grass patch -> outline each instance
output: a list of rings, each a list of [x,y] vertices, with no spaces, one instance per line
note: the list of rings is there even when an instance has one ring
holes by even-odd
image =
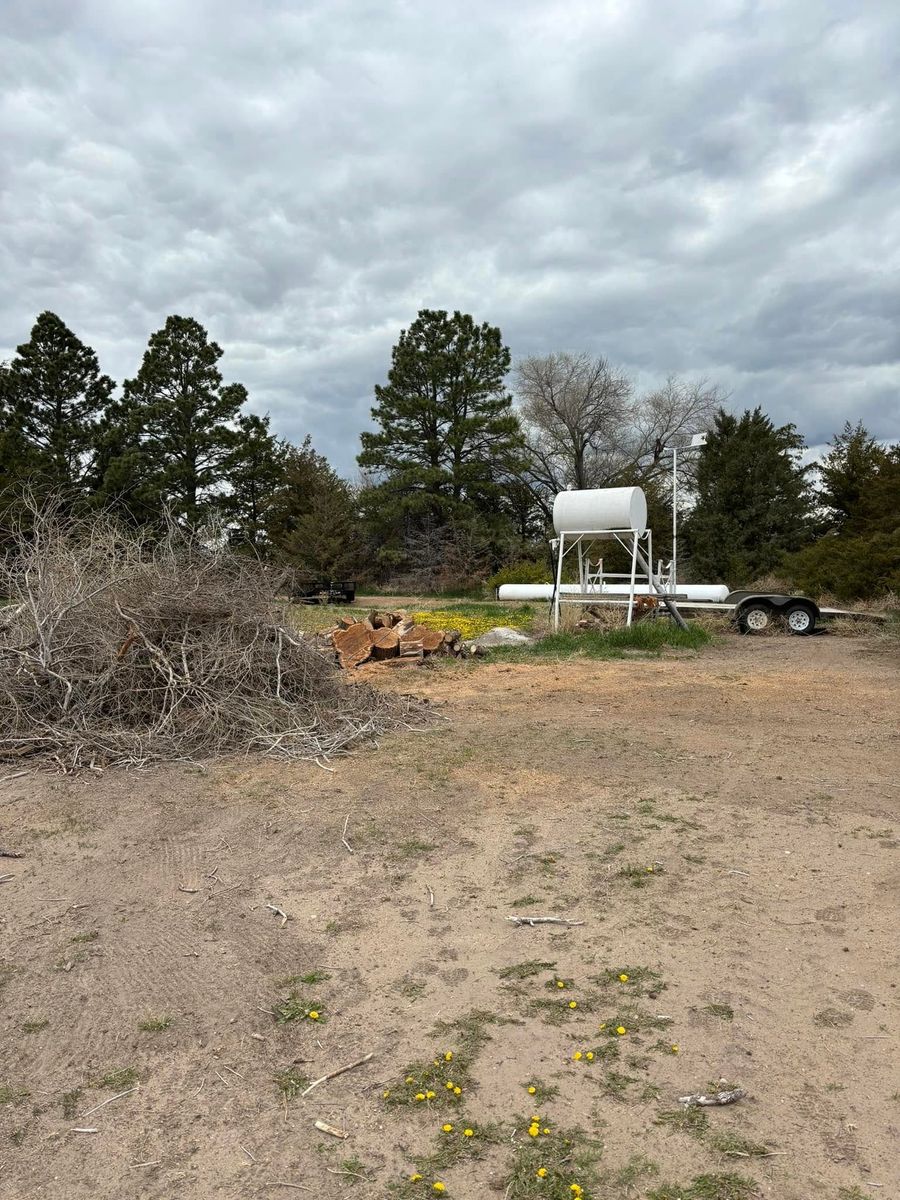
[[[870,1193],[866,1193],[856,1184],[851,1187],[839,1187],[837,1194],[838,1200],[875,1200]]]
[[[96,941],[100,936],[99,931],[95,930],[87,931],[73,936],[70,940],[74,943],[90,943]]]
[[[62,1110],[63,1118],[69,1120],[76,1117],[81,1098],[83,1093],[81,1088],[77,1088],[64,1093],[60,1097],[60,1103]]]
[[[139,1072],[133,1067],[125,1067],[114,1069],[91,1081],[89,1086],[98,1089],[123,1090],[135,1086],[139,1081]]]
[[[630,651],[638,651],[657,656],[666,648],[698,650],[711,640],[709,633],[699,626],[690,625],[686,631],[661,620],[640,622],[628,628],[616,628],[604,631],[590,630],[549,634],[530,646],[491,648],[490,660],[526,660],[536,658],[576,658],[611,659],[624,657]]]
[[[663,868],[658,864],[650,864],[646,866],[627,865],[619,869],[617,873],[619,877],[627,880],[634,888],[644,888],[659,875],[664,873]]]
[[[528,1009],[546,1023],[553,1025],[560,1025],[583,1012],[592,1012],[594,1007],[593,999],[589,997],[568,1000],[564,998],[560,999],[554,998],[532,998],[528,1005]]]
[[[635,1154],[630,1157],[627,1163],[614,1173],[611,1182],[613,1186],[621,1191],[626,1196],[630,1196],[634,1188],[642,1181],[656,1176],[659,1172],[658,1165],[650,1159],[641,1154]]]
[[[555,1098],[559,1093],[559,1088],[554,1085],[547,1083],[539,1078],[532,1078],[523,1085],[534,1104],[540,1106]]]
[[[771,1152],[771,1147],[761,1143],[756,1142],[730,1130],[713,1131],[707,1139],[707,1144],[719,1153],[728,1157],[767,1157]]]
[[[582,1195],[591,1196],[599,1193],[601,1182],[598,1172],[598,1166],[602,1153],[602,1144],[579,1130],[552,1131],[549,1135],[526,1136],[524,1140],[514,1151],[505,1181],[505,1196],[510,1200],[572,1200]]]
[[[399,844],[394,851],[394,857],[401,859],[407,859],[416,857],[419,855],[430,853],[438,848],[435,844],[424,842],[416,839],[412,839]]]
[[[709,1128],[709,1119],[708,1114],[698,1107],[688,1107],[672,1110],[665,1110],[658,1113],[654,1120],[654,1124],[676,1131],[689,1133],[696,1137],[702,1138],[706,1136]]]
[[[340,1173],[346,1177],[366,1180],[371,1178],[373,1173],[358,1157],[354,1156],[344,1160],[340,1163]]]
[[[543,973],[555,969],[556,961],[527,960],[520,963],[497,969],[496,973],[503,979],[523,980]]]
[[[0,1106],[7,1105],[16,1105],[22,1103],[29,1097],[30,1093],[27,1088],[18,1085],[6,1084],[0,1084]]]
[[[284,1097],[289,1101],[294,1099],[309,1086],[309,1078],[297,1072],[290,1067],[274,1075],[274,1081]]]
[[[473,1084],[472,1070],[476,1057],[490,1037],[487,1026],[509,1022],[495,1014],[481,1010],[474,1011],[452,1023],[439,1022],[433,1034],[444,1039],[444,1043],[429,1060],[418,1060],[407,1064],[400,1076],[383,1090],[382,1097],[389,1106],[408,1106],[424,1108],[459,1107],[464,1101]]]
[[[608,1040],[604,1043],[577,1050],[573,1054],[573,1060],[588,1066],[608,1064],[619,1059],[621,1052],[619,1040]]]
[[[24,1021],[21,1027],[23,1032],[29,1034],[39,1032],[45,1029],[49,1026],[49,1019],[46,1018]]]
[[[291,989],[299,987],[300,985],[313,986],[323,982],[327,981],[332,977],[329,973],[322,970],[314,970],[305,974],[296,974],[283,977],[275,982],[279,988]]]
[[[515,908],[521,908],[535,905],[543,902],[543,897],[530,895],[517,898],[511,902],[510,907]]]
[[[841,1028],[849,1026],[854,1020],[853,1015],[838,1009],[829,1007],[815,1014],[813,1020],[816,1025],[826,1028]]]
[[[174,1023],[174,1019],[170,1016],[161,1016],[157,1017],[149,1017],[139,1022],[138,1029],[143,1032],[160,1032],[169,1029]]]
[[[591,981],[606,989],[623,991],[630,997],[640,997],[646,995],[654,999],[667,987],[660,973],[648,967],[623,965],[607,969],[597,976],[592,976]]]
[[[710,1003],[704,1007],[703,1011],[709,1015],[729,1022],[734,1020],[734,1011],[732,1007],[725,1003]]]
[[[660,1188],[647,1193],[647,1200],[754,1200],[759,1194],[755,1180],[727,1172],[726,1174],[705,1174],[695,1177],[689,1184],[683,1185],[665,1184]]]

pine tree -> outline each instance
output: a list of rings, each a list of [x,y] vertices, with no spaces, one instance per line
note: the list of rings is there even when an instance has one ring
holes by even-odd
[[[797,460],[805,444],[793,425],[775,426],[759,408],[738,417],[720,410],[697,462],[696,503],[685,525],[692,574],[699,579],[729,582],[733,588],[777,569],[785,553],[798,550],[809,537],[813,502],[805,468]]]
[[[288,447],[269,431],[269,417],[250,414],[238,418],[235,446],[228,462],[228,481],[230,485],[227,507],[232,540],[236,545],[250,548],[259,555],[267,555],[271,550],[271,530],[272,514],[279,491],[285,484]]]
[[[393,352],[387,385],[375,387],[376,403],[371,412],[379,430],[363,433],[359,465],[380,474],[380,503],[394,514],[413,513],[441,522],[477,507],[486,511],[498,495],[504,481],[522,466],[522,436],[504,382],[511,358],[498,329],[485,323],[476,325],[471,315],[424,309],[408,329],[403,330]]]
[[[820,499],[829,511],[831,524],[839,528],[854,516],[866,487],[877,475],[885,460],[885,451],[859,421],[854,427],[848,421],[841,432],[832,439],[829,450],[818,467],[821,480]]]
[[[27,343],[19,346],[15,357],[4,371],[3,390],[4,425],[8,440],[15,442],[26,460],[29,477],[39,492],[51,491],[71,504],[95,486],[94,468],[98,431],[110,404],[114,381],[101,373],[95,351],[81,342],[56,314],[46,311],[39,315]]]
[[[223,352],[196,320],[175,315],[168,317],[164,327],[152,335],[136,377],[126,380],[116,436],[120,443],[107,468],[105,486],[124,506],[149,513],[168,505],[175,514],[190,523],[200,523],[214,506],[221,504],[231,458],[236,448],[235,422],[248,394],[241,384],[224,385],[217,364]]]

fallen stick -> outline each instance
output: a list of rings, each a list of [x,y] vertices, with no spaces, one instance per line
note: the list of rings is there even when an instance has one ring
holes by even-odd
[[[507,920],[518,926],[533,926],[541,924],[555,924],[567,926],[581,926],[586,923],[581,920],[575,920],[553,916],[536,916],[532,917],[524,916],[507,916]]]
[[[0,780],[0,784],[2,784],[20,777],[30,774],[30,770],[25,769],[3,776]]]
[[[348,813],[345,819],[342,834],[342,843],[349,853],[354,853],[354,849],[350,844],[347,838],[347,832],[350,814]]]
[[[20,859],[24,857],[24,853],[10,850],[4,848],[0,848],[0,857],[4,857],[14,859]]]
[[[740,1088],[735,1088],[714,1093],[699,1093],[679,1097],[679,1102],[686,1107],[707,1106],[723,1106],[737,1102],[746,1096],[746,1091]]]
[[[426,885],[429,896],[430,907],[433,908],[435,904],[435,898],[433,889],[430,885]]]
[[[200,889],[191,888],[178,884],[178,891],[191,894],[196,894]]]
[[[4,883],[9,881],[15,878],[15,875],[10,873],[0,876],[0,883]]]
[[[270,1187],[274,1187],[278,1186],[300,1190],[304,1190],[309,1191],[313,1190],[311,1187],[286,1181],[272,1181],[266,1183],[265,1186]]]
[[[95,1134],[99,1132],[99,1129],[95,1127],[75,1127],[72,1131],[76,1133],[87,1134]]]
[[[99,1103],[81,1115],[79,1119],[83,1119],[113,1102],[121,1098],[139,1090],[139,1084],[132,1088],[117,1094]]]
[[[288,917],[284,910],[279,906],[267,903],[266,907],[278,915],[282,917],[281,926],[282,928],[287,923]]]
[[[352,1063],[332,1071],[310,1083],[306,1089],[300,1093],[301,1098],[307,1095],[318,1086],[325,1082],[360,1066],[372,1059],[374,1052],[370,1052],[363,1057],[357,1060]]]
[[[314,1121],[314,1127],[318,1130],[340,1139],[345,1139],[349,1137],[348,1132],[321,1120]]]

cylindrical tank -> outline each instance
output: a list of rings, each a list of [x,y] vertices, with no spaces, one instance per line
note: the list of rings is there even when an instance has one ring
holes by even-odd
[[[553,524],[557,534],[605,530],[632,530],[643,533],[647,523],[647,505],[643,490],[638,487],[612,488],[572,490],[558,493],[554,501],[553,514]]]
[[[553,584],[503,584],[498,590],[498,599],[523,601],[542,600],[550,600],[553,595]],[[690,601],[700,601],[722,603],[726,601],[729,589],[724,585],[679,584],[676,593]],[[615,596],[627,596],[630,590],[629,585],[620,583],[605,584],[592,590],[599,597],[604,595]],[[578,584],[561,584],[561,594],[578,594],[582,590]],[[658,594],[645,583],[636,585],[635,595]]]

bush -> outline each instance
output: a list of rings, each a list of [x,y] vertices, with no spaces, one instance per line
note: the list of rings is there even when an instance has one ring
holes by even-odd
[[[493,591],[505,584],[526,584],[550,582],[551,572],[547,562],[528,559],[521,559],[502,568],[486,580],[485,586]]]

